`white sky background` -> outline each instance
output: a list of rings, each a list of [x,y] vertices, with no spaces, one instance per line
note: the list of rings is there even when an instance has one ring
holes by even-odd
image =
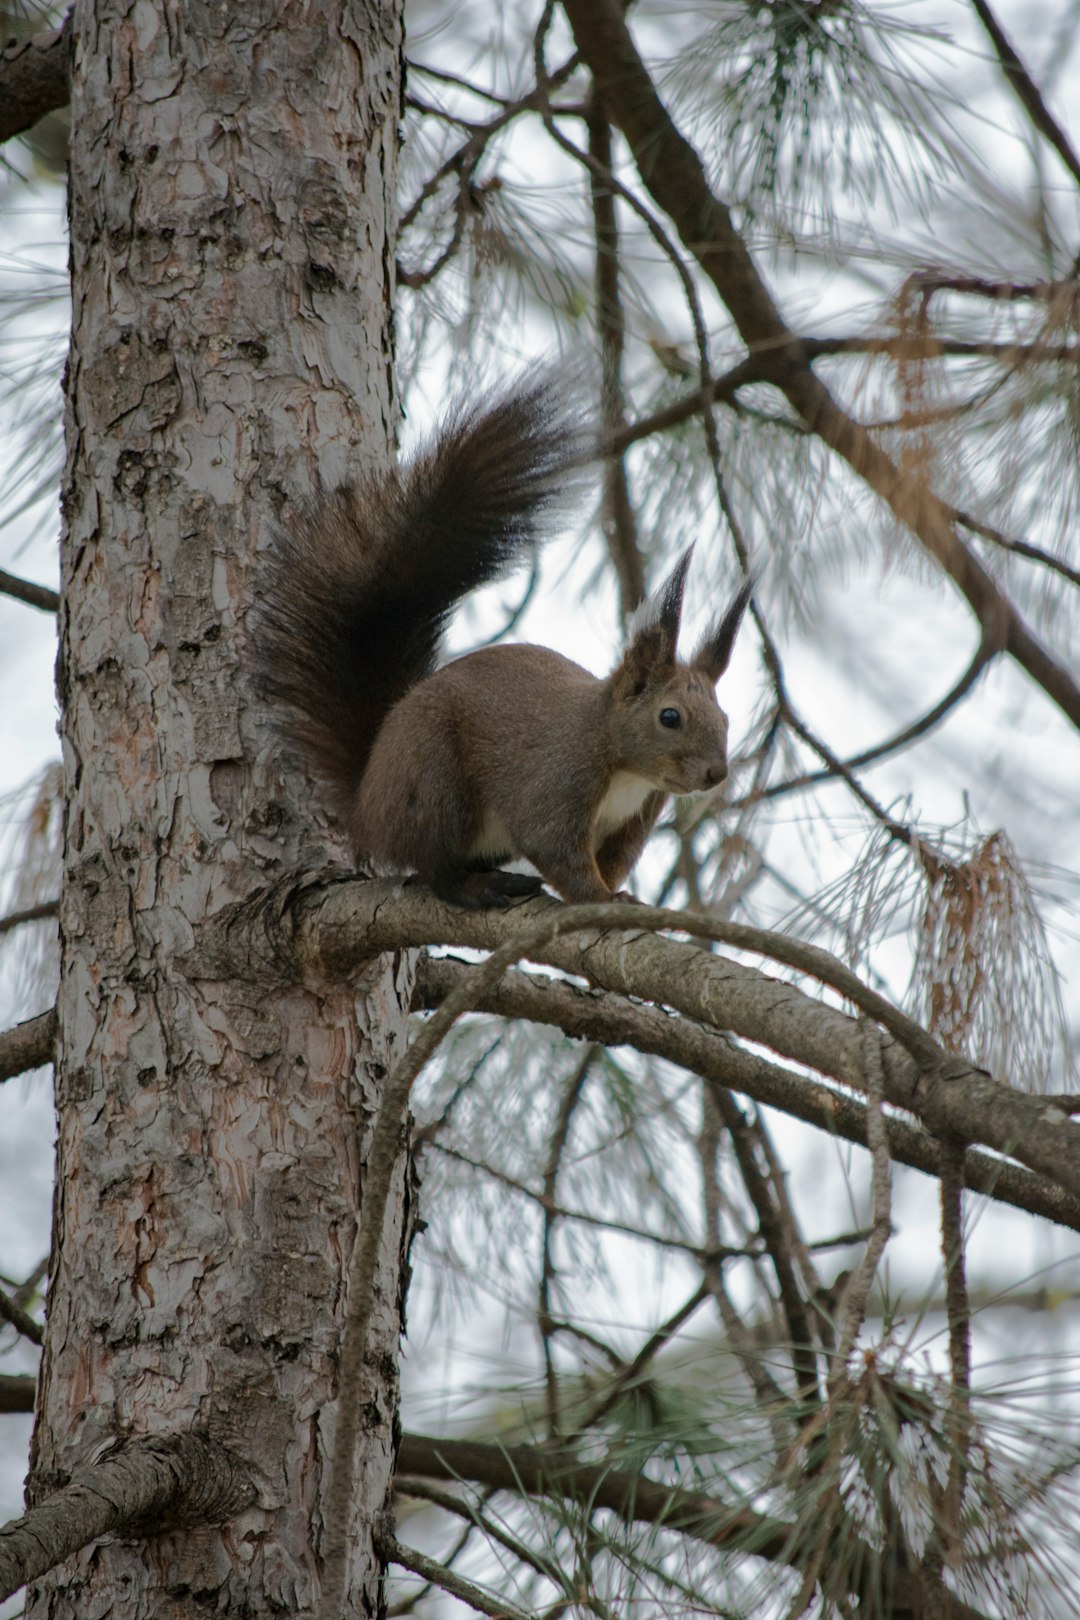
[[[959,822],[969,796],[982,832],[1004,825],[1023,855],[1034,861],[1074,1032],[1080,1022],[1077,882],[1051,872],[1080,865],[1080,750],[1074,730],[1010,660],[999,659],[973,699],[920,746],[864,773],[877,797],[932,825]],[[873,537],[863,563],[819,575],[803,623],[785,602],[783,571],[766,571],[761,591],[784,654],[789,685],[805,717],[843,755],[881,739],[933,702],[963,670],[975,646],[971,613],[940,576],[885,567]],[[509,1331],[501,1309],[480,1289],[464,1284],[452,1325],[433,1331],[427,1306],[433,1294],[421,1239],[405,1380],[418,1428],[452,1418],[463,1386],[485,1383],[492,1363],[535,1374],[535,1340]],[[49,616],[0,596],[0,796],[0,849],[19,823],[19,791],[57,752],[53,687],[54,628]],[[16,1279],[28,1274],[49,1246],[52,1113],[48,1073],[0,1084],[0,1271]],[[931,0],[893,10],[901,18],[932,15],[962,44],[942,58],[950,89],[969,78],[969,114],[957,132],[986,155],[1002,186],[1023,189],[1033,171],[1021,117],[988,61],[988,47],[964,5]],[[520,637],[545,642],[599,672],[608,667],[618,640],[613,589],[592,587],[601,552],[573,541],[552,545]],[[766,272],[791,323],[814,332],[856,329],[895,287],[881,266],[817,264],[803,254]],[[853,858],[865,836],[843,789],[833,788],[813,802],[787,798],[770,823],[767,858],[811,892]],[[979,1213],[969,1264],[971,1281],[1009,1289],[1027,1277],[1072,1291],[1078,1281],[1076,1238],[1023,1217],[985,1209]],[[64,276],[63,195],[56,185],[4,189],[0,176],[0,293]],[[1001,0],[997,12],[1075,143],[1080,145],[1079,51],[1060,48],[1073,4]],[[773,1117],[789,1165],[796,1208],[814,1210],[815,1235],[856,1224],[866,1211],[839,1171],[845,1152]],[[661,1281],[634,1246],[611,1243],[611,1281],[596,1291],[596,1316],[650,1327],[692,1290],[693,1280],[673,1266]],[[889,1250],[889,1279],[905,1295],[928,1289],[927,1256],[936,1253],[934,1184],[911,1173],[899,1179],[893,1215],[900,1230]],[[1050,1352],[1076,1342],[1077,1311],[1042,1318],[1011,1311],[984,1319],[977,1345],[984,1360],[1038,1346]],[[56,581],[54,511],[39,507],[0,531],[0,568],[50,584]],[[726,541],[713,508],[705,513],[688,597],[690,626],[711,610],[729,568]],[[29,1419],[0,1416],[0,1522],[20,1511]],[[759,689],[758,653],[746,634],[722,690],[736,752]],[[64,329],[65,311],[53,302],[5,332],[0,368],[33,372],[39,338]],[[494,0],[478,0],[452,30],[412,39],[419,60],[449,65],[470,21],[478,41],[486,37]],[[12,470],[27,414],[27,395],[7,393],[0,404],[0,507],[9,511]],[[456,635],[461,648],[496,625],[524,586],[517,579],[464,616]],[[927,207],[923,242],[932,259],[936,234],[974,199],[953,196],[946,185]],[[910,960],[905,940],[875,952],[874,965],[895,998],[905,993]],[[1043,147],[1045,174],[1063,194],[1061,217],[1080,222],[1074,187]],[[32,1370],[33,1358],[0,1329],[0,1372]],[[1060,659],[1070,654],[1070,632],[1063,614],[1038,626]],[[544,351],[551,341],[538,322],[510,340],[523,358]],[[419,425],[440,385],[436,366],[416,394],[411,419]],[[0,967],[0,1012],[4,1024],[39,1009],[11,1005]],[[493,1283],[531,1305],[530,1289],[510,1272]],[[686,320],[672,309],[673,327],[651,335],[685,346]],[[774,888],[762,896],[775,921],[789,902]],[[664,869],[659,852],[642,867],[646,879]],[[854,1185],[863,1188],[863,1156],[853,1153]],[[507,337],[489,325],[484,335],[494,348]],[[411,1387],[416,1364],[424,1368],[423,1388]],[[973,252],[971,269],[993,270]],[[643,287],[656,279],[643,263]]]

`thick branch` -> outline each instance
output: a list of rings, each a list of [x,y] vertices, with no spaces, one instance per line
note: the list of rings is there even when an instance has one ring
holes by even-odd
[[[72,31],[70,14],[61,28],[39,33],[29,39],[10,43],[0,53],[0,141],[5,141],[24,132],[48,113],[68,104]]]
[[[972,607],[986,636],[1006,649],[1080,727],[1080,686],[1036,638],[981,564],[960,539],[948,508],[917,479],[902,472],[859,423],[847,415],[813,371],[808,354],[797,334],[786,325],[733,222],[728,207],[712,193],[700,158],[672,122],[637,51],[617,0],[565,0],[565,9],[583,59],[590,68],[607,111],[628,139],[643,181],[656,203],[667,213],[723,299],[743,339],[808,427],[865,479],[952,578]]]
[[[56,1036],[56,1012],[51,1010],[0,1033],[0,1081],[6,1080],[53,1061]]]
[[[664,1486],[632,1472],[601,1464],[582,1463],[569,1448],[523,1445],[502,1446],[488,1442],[404,1434],[398,1454],[398,1474],[467,1481],[521,1495],[546,1495],[586,1501],[592,1508],[610,1509],[628,1522],[641,1521],[660,1524],[722,1548],[751,1545],[760,1556],[791,1564],[797,1535],[794,1525],[705,1495]]]
[[[35,1404],[36,1380],[32,1375],[21,1375],[1,1374],[0,1379],[0,1413],[8,1414],[33,1412]]]
[[[675,1018],[657,1008],[554,978],[516,970],[505,974],[497,987],[476,1002],[479,1011],[556,1026],[572,1037],[614,1046],[625,1043],[644,1053],[665,1058],[709,1080],[740,1093],[836,1137],[865,1148],[867,1144],[867,1110],[863,1101],[736,1045],[727,1036],[688,1018]],[[973,1191],[1080,1232],[1080,1201],[1046,1178],[976,1150],[968,1150],[964,1160],[965,1185]],[[942,1154],[938,1138],[903,1117],[886,1115],[890,1154],[895,1161],[937,1178],[942,1173]],[[414,1008],[436,1007],[457,983],[466,966],[452,958],[422,956],[416,968]]]
[[[565,908],[566,920],[544,942],[525,949],[519,938],[558,903],[544,896],[508,912],[470,912],[440,903],[417,885],[334,876],[329,883],[303,876],[264,891],[257,901],[219,912],[198,929],[194,949],[178,963],[203,978],[241,973],[273,983],[310,973],[339,980],[379,953],[428,944],[460,945],[490,951],[517,941],[518,954],[587,978],[607,990],[668,1006],[714,1028],[731,1032],[859,1090],[865,1090],[863,1042],[857,1020],[794,986],[728,957],[655,935],[657,927],[678,931],[785,962],[839,991],[893,1035],[883,1041],[886,1102],[917,1114],[927,1127],[1008,1155],[1080,1197],[1080,1129],[1055,1102],[1017,1091],[941,1050],[919,1025],[874,992],[830,954],[800,941],[699,915],[620,905]]]
[[[255,1488],[238,1460],[214,1441],[190,1434],[180,1436],[138,1437],[122,1443],[111,1454],[73,1474],[71,1482],[20,1518],[0,1528],[0,1601],[50,1570],[86,1544],[108,1533],[146,1534],[176,1527],[216,1523],[233,1517],[255,1500]]]
[[[895,1035],[901,1018],[906,1040],[919,1027],[899,1013],[865,987],[837,961],[830,977],[828,953],[791,940],[689,914],[616,907],[605,912],[619,923],[553,940],[531,952],[532,959],[588,978],[607,990],[669,1006],[713,1028],[728,1030],[855,1088],[865,1089],[862,1040],[857,1020],[754,967],[648,932],[662,915],[666,926],[741,949],[772,954],[838,988]],[[1009,1155],[1080,1197],[1080,1129],[1053,1103],[1018,1091],[956,1060],[943,1070],[928,1049],[918,1061],[895,1039],[884,1039],[886,1101],[917,1114],[930,1131],[947,1133]],[[532,923],[552,901],[541,898],[509,913],[469,912],[440,904],[417,888],[347,879],[298,898],[294,944],[300,960],[312,971],[343,977],[378,952],[429,943],[495,949]],[[224,916],[213,924],[232,934],[236,925]],[[243,941],[255,955],[266,951],[260,940]],[[199,937],[213,951],[209,928]]]
[[[521,1445],[504,1447],[492,1443],[459,1439],[447,1440],[406,1433],[402,1438],[398,1460],[398,1473],[472,1482],[520,1496],[543,1495],[582,1502],[591,1510],[607,1508],[627,1523],[644,1522],[688,1536],[716,1548],[743,1551],[763,1559],[797,1568],[813,1538],[813,1529],[766,1516],[703,1494],[662,1485],[639,1474],[603,1463],[586,1464],[564,1449]],[[982,1620],[980,1613],[940,1587],[937,1594],[942,1620]],[[896,1614],[916,1612],[917,1595],[902,1575],[892,1593]]]

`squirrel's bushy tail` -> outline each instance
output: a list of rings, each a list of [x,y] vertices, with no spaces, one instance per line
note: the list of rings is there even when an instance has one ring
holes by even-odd
[[[263,691],[283,709],[286,731],[333,793],[334,808],[347,820],[376,735],[392,705],[435,667],[444,628],[456,602],[521,561],[577,484],[573,474],[591,452],[578,385],[550,371],[502,392],[495,400],[455,411],[432,442],[405,464],[378,478],[366,477],[316,500],[294,528],[275,535],[261,579],[261,597],[255,633]]]

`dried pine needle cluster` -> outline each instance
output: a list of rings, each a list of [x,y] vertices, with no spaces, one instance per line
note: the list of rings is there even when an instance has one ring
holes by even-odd
[[[947,1049],[967,1055],[988,1069],[1034,1091],[1044,1086],[1058,1010],[1057,989],[1033,895],[1016,852],[1005,833],[998,831],[984,838],[966,859],[952,859],[923,845],[917,849],[927,883],[915,973],[923,983],[928,1027]]]

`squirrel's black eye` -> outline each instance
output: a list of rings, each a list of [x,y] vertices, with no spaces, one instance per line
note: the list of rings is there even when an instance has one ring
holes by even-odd
[[[681,725],[682,719],[681,712],[677,709],[668,707],[660,711],[659,718],[661,724],[667,728],[672,729],[676,729]]]

